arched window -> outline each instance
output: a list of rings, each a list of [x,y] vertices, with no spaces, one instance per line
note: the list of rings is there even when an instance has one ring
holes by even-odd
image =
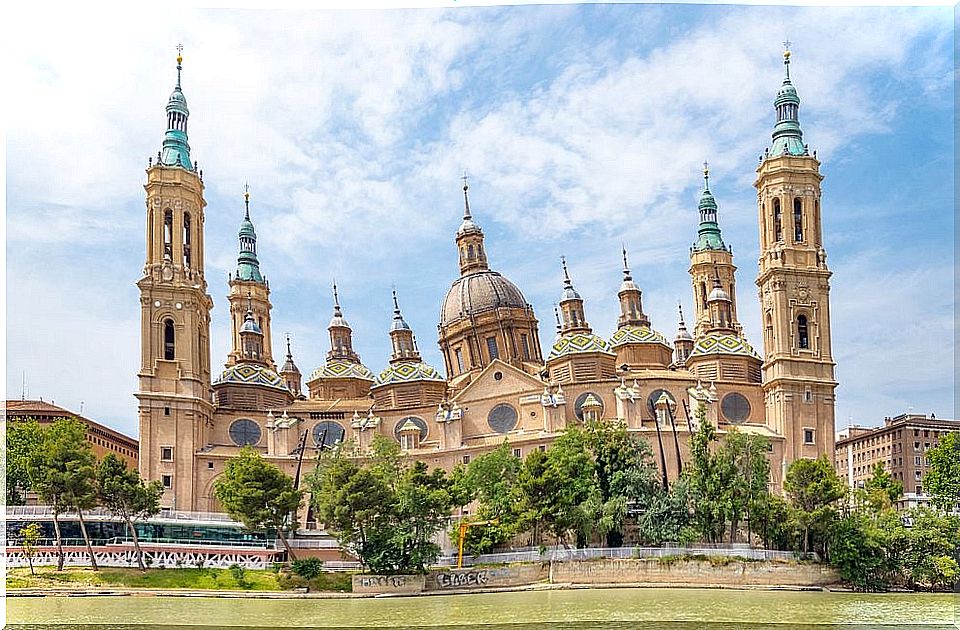
[[[170,319],[166,319],[163,323],[164,330],[163,335],[163,344],[164,360],[174,360],[175,356],[175,335],[174,322]]]
[[[821,245],[821,222],[819,204],[819,200],[814,200],[814,223],[815,245]]]
[[[795,232],[794,239],[795,242],[803,242],[802,209],[802,200],[798,197],[794,199],[794,216],[793,214]]]
[[[184,213],[183,220],[183,263],[185,268],[191,268],[191,217],[189,213]]]
[[[802,349],[809,349],[809,338],[807,317],[804,315],[798,315],[797,320],[798,346]]]
[[[163,258],[166,260],[172,260],[172,242],[173,220],[172,212],[169,208],[164,211],[163,238]]]
[[[774,237],[775,241],[783,241],[782,232],[782,221],[780,201],[779,199],[773,199],[773,211]]]
[[[705,282],[700,282],[700,296],[701,308],[705,308],[707,299],[706,284]]]
[[[469,245],[468,246],[468,260],[473,260],[474,258],[474,248],[472,244],[471,244]]]

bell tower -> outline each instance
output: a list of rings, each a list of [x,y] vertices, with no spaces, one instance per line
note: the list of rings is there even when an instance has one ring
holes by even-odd
[[[167,129],[155,163],[151,157],[146,174],[146,258],[142,277],[137,283],[141,298],[141,365],[138,375],[139,382],[140,472],[146,480],[160,480],[164,486],[162,507],[184,510],[194,509],[193,500],[198,494],[193,467],[194,453],[206,443],[212,416],[209,336],[210,314],[213,305],[204,276],[204,254],[203,231],[205,202],[202,173],[191,159],[187,134],[188,108],[181,86],[182,55],[177,54],[177,82],[166,107]]]
[[[784,51],[785,78],[775,100],[776,118],[772,146],[761,156],[755,183],[758,193],[760,252],[758,284],[761,305],[765,359],[762,367],[764,399],[768,424],[785,436],[785,463],[804,457],[833,456],[835,435],[835,378],[830,336],[829,281],[831,273],[827,266],[821,227],[821,196],[819,162],[803,143],[798,114],[800,100],[790,77],[790,52]]]

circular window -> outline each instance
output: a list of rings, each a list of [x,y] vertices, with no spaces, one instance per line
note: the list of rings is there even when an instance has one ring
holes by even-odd
[[[412,416],[403,418],[397,422],[394,428],[394,435],[397,441],[400,442],[400,428],[408,421],[409,421],[416,425],[420,430],[420,441],[423,441],[426,437],[428,432],[426,422],[418,417]]]
[[[597,394],[590,392],[584,392],[578,396],[575,402],[574,409],[576,417],[581,421],[583,421],[583,415],[582,406],[587,397],[592,394],[601,404],[601,416],[602,418],[603,403],[602,398]]]
[[[238,446],[255,445],[259,442],[262,434],[259,426],[255,421],[248,419],[239,419],[231,424],[229,428],[229,435],[232,441]]]
[[[491,429],[499,433],[506,433],[512,430],[516,427],[518,419],[518,413],[510,404],[502,403],[495,406],[488,414],[488,423]]]
[[[345,430],[337,423],[326,420],[315,425],[312,430],[312,435],[315,445],[319,446],[321,445],[329,447],[334,445],[343,441]]]
[[[749,418],[751,407],[749,402],[746,397],[739,393],[734,392],[728,394],[722,399],[721,408],[724,417],[730,422],[739,424],[744,422]]]
[[[494,374],[494,379],[498,381],[502,380],[503,376],[502,372],[498,371],[497,370]]]
[[[676,402],[672,394],[668,391],[664,389],[656,389],[647,397],[647,405],[649,412],[655,416],[656,412],[655,404],[662,394],[666,393],[669,400],[674,403]]]

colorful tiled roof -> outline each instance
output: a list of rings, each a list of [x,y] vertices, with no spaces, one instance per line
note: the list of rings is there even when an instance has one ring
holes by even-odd
[[[547,360],[549,361],[553,359],[572,354],[595,352],[600,352],[609,354],[613,354],[608,343],[600,337],[591,333],[573,333],[561,336],[553,345]]]
[[[231,366],[225,369],[213,384],[239,383],[241,384],[266,386],[286,390],[282,380],[277,373],[266,367],[254,364],[243,363]]]
[[[372,387],[378,387],[390,384],[397,383],[423,381],[445,381],[444,377],[433,367],[427,364],[418,362],[410,362],[392,365],[384,369],[376,379]]]
[[[626,326],[616,330],[612,336],[609,343],[612,348],[617,348],[621,346],[633,343],[658,343],[669,347],[670,344],[662,334],[648,327],[632,326]]]
[[[362,364],[341,360],[334,359],[329,361],[324,365],[314,370],[309,377],[307,382],[311,382],[317,379],[324,378],[355,378],[370,381],[375,381],[375,374]]]
[[[746,340],[738,336],[729,334],[712,333],[698,339],[690,356],[692,357],[716,354],[727,354],[745,356],[761,359],[759,355]]]

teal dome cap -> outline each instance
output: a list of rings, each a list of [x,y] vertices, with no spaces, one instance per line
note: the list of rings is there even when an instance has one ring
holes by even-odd
[[[769,156],[792,155],[807,155],[808,151],[802,140],[802,132],[799,121],[799,111],[800,99],[796,90],[791,81],[789,72],[790,66],[790,51],[786,50],[784,54],[785,76],[781,87],[777,94],[774,103],[776,114],[776,122],[772,137],[773,142],[769,152]]]
[[[698,229],[698,238],[691,251],[720,250],[729,251],[722,238],[717,216],[718,205],[709,188],[709,176],[708,163],[704,161],[704,188],[698,206],[700,221]]]
[[[167,129],[164,136],[159,163],[165,166],[176,166],[193,170],[193,165],[190,158],[190,150],[187,133],[187,125],[189,114],[186,100],[181,88],[182,57],[178,55],[177,60],[177,82],[166,106],[167,118]]]
[[[245,185],[245,214],[238,233],[239,247],[237,275],[237,279],[247,281],[264,282],[259,266],[256,250],[257,235],[249,214],[249,186]]]

